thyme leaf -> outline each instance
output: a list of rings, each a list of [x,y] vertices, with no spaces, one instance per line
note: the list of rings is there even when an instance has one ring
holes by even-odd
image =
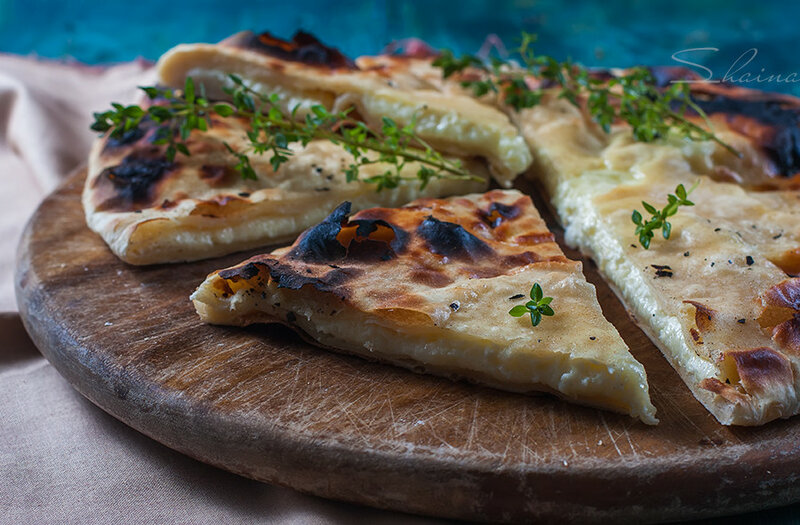
[[[651,218],[645,223],[642,215],[638,210],[634,210],[631,217],[633,222],[636,226],[635,233],[638,237],[640,243],[645,249],[649,249],[655,231],[661,229],[663,238],[669,240],[672,230],[672,224],[666,219],[676,214],[680,206],[694,206],[695,204],[687,198],[695,189],[699,185],[700,179],[698,179],[687,192],[683,184],[680,184],[676,187],[675,194],[668,194],[668,203],[663,209],[658,210],[652,205],[644,201],[642,203],[645,211],[651,214]]]
[[[542,289],[538,282],[533,284],[529,295],[531,300],[524,304],[514,306],[508,313],[514,317],[521,317],[527,314],[531,315],[531,323],[534,327],[540,324],[543,316],[554,316],[554,311],[550,305],[553,299],[552,297],[544,297]]]

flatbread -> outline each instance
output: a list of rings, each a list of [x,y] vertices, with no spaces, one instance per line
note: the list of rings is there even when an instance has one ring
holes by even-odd
[[[208,132],[193,131],[187,142],[190,156],[180,154],[170,163],[165,156],[165,147],[151,144],[156,125],[151,122],[119,139],[104,137],[96,143],[90,156],[83,201],[88,226],[102,236],[116,256],[133,265],[187,261],[218,256],[249,248],[293,240],[301,231],[323,219],[330,209],[343,200],[349,200],[355,209],[377,206],[398,206],[421,196],[437,197],[483,190],[488,186],[488,173],[482,162],[465,159],[465,165],[472,173],[485,178],[485,182],[445,180],[432,180],[424,190],[417,181],[402,182],[397,188],[376,191],[376,185],[358,181],[346,183],[344,171],[354,160],[342,148],[327,141],[313,141],[305,147],[292,147],[293,155],[276,173],[270,165],[268,156],[250,156],[258,180],[245,180],[234,169],[236,159],[225,149],[224,142],[244,151],[248,124],[244,119],[214,116]],[[373,163],[361,169],[361,179],[382,173],[388,166]],[[419,166],[411,162],[403,170],[404,175],[414,177]]]
[[[394,68],[365,57],[360,66],[307,33],[298,32],[291,41],[283,41],[267,33],[256,35],[251,32],[242,32],[216,44],[182,44],[166,52],[157,63],[160,80],[167,86],[182,87],[187,76],[205,85],[209,96],[218,99],[226,98],[225,87],[231,87],[230,74],[239,75],[250,88],[279,97],[277,103],[287,113],[297,107],[300,117],[313,105],[321,105],[335,112],[352,107],[367,124],[379,128],[383,118],[387,116],[403,127],[415,120],[417,134],[438,150],[459,156],[478,156],[486,160],[494,177],[502,186],[509,187],[514,178],[529,167],[532,159],[524,140],[502,112],[467,95],[440,92],[421,62],[416,62],[420,67]]]
[[[265,321],[286,324],[317,345],[433,374],[463,378],[514,392],[548,391],[571,401],[627,414],[653,425],[655,410],[650,401],[644,368],[635,360],[614,327],[603,318],[594,287],[583,278],[581,262],[567,260],[528,197],[514,191],[494,191],[443,200],[421,199],[399,209],[373,208],[349,216],[349,202],[337,207],[323,222],[305,232],[292,246],[252,258],[231,268],[211,273],[191,297],[201,318],[210,323],[242,326]],[[539,283],[547,296],[553,297],[554,317],[546,317],[534,328],[529,317],[517,318],[508,315],[512,306],[526,302],[533,283]]]
[[[744,153],[740,159],[713,142],[692,142],[675,135],[653,143],[634,142],[628,127],[618,122],[608,135],[598,128],[586,113],[551,93],[536,107],[518,112],[506,109],[530,144],[537,162],[530,175],[544,185],[566,230],[566,241],[592,257],[640,324],[697,397],[722,424],[755,425],[800,413],[797,337],[799,280],[790,277],[800,271],[800,193],[795,189],[800,161],[798,135],[799,105],[796,99],[728,86],[698,84],[693,87],[696,99],[711,117],[717,136]],[[672,237],[665,242],[658,232],[648,251],[639,246],[630,215],[635,208],[648,217],[640,202],[644,200],[661,209],[680,182],[688,188],[699,179],[700,185],[690,198],[697,206],[683,207],[672,219]],[[665,81],[688,73],[675,69],[656,71]],[[782,316],[774,316],[770,297],[782,296]]]

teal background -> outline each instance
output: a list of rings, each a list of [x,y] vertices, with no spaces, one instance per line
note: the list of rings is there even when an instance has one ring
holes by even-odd
[[[692,61],[711,68],[716,77],[722,77],[737,57],[752,47],[759,53],[745,71],[765,75],[800,73],[797,27],[800,16],[800,2],[773,2],[746,0],[662,0],[648,1],[560,2],[552,0],[497,0],[490,2],[471,0],[434,0],[399,2],[380,0],[222,2],[209,0],[129,1],[75,0],[0,0],[0,51],[22,54],[34,53],[49,58],[71,58],[92,64],[131,60],[140,56],[152,60],[178,42],[217,41],[241,29],[266,30],[288,38],[296,28],[307,29],[351,56],[379,52],[389,41],[416,35],[437,47],[448,47],[460,52],[476,52],[488,33],[498,34],[510,48],[522,29],[540,35],[539,51],[561,58],[572,58],[591,66],[614,66],[675,64],[670,55],[686,48],[715,47],[720,51],[694,53]],[[800,95],[800,83],[772,82],[748,85]]]

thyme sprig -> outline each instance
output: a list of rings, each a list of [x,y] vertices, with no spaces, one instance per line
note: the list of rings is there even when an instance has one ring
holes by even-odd
[[[710,121],[705,112],[692,100],[689,83],[673,83],[663,88],[659,87],[651,71],[644,67],[634,67],[622,76],[606,77],[592,74],[586,67],[571,61],[560,62],[549,56],[536,54],[532,48],[537,36],[523,32],[521,44],[516,51],[522,64],[493,57],[485,61],[471,54],[458,57],[446,49],[432,64],[441,68],[444,79],[463,72],[460,84],[478,97],[491,93],[499,94],[502,101],[518,111],[538,105],[546,90],[552,87],[559,88],[558,97],[566,99],[577,107],[581,107],[581,100],[585,100],[586,108],[594,121],[608,134],[614,121],[620,120],[630,124],[634,139],[643,142],[651,142],[667,136],[671,130],[693,141],[712,140],[740,158],[741,153],[715,135]],[[685,115],[689,108],[704,120],[705,128],[689,120]],[[541,84],[534,84],[537,78]]]
[[[306,145],[313,140],[322,139],[336,144],[352,155],[353,160],[345,170],[346,181],[351,182],[358,179],[361,168],[375,163],[387,166],[383,172],[361,180],[376,185],[376,189],[395,188],[403,181],[418,181],[422,189],[433,179],[484,180],[467,171],[460,161],[445,158],[415,133],[415,119],[403,127],[385,116],[379,131],[352,117],[349,110],[334,113],[320,105],[311,106],[302,118],[299,114],[300,106],[295,106],[288,115],[279,107],[279,98],[276,94],[266,95],[251,89],[240,77],[229,75],[232,86],[224,88],[232,102],[212,102],[206,97],[202,84],[198,92],[191,77],[187,77],[183,90],[158,87],[141,87],[153,104],[145,109],[137,105],[124,106],[115,102],[110,110],[94,114],[95,120],[90,128],[118,139],[140,130],[146,118],[158,125],[152,143],[166,146],[165,155],[172,162],[178,152],[189,157],[190,153],[186,143],[193,130],[206,131],[212,126],[211,116],[216,115],[223,117],[237,116],[248,120],[247,147],[238,150],[225,141],[224,146],[238,160],[234,168],[246,179],[258,179],[250,158],[254,155],[268,155],[271,166],[276,172],[293,154],[291,144]],[[403,174],[408,163],[419,163],[415,175]]]
[[[666,218],[673,216],[677,213],[679,206],[694,206],[695,204],[687,198],[695,189],[699,184],[700,178],[687,191],[682,183],[676,187],[675,194],[668,194],[668,203],[662,210],[658,210],[652,205],[642,200],[642,204],[646,211],[653,216],[645,223],[642,215],[638,210],[634,210],[632,214],[632,221],[636,226],[635,233],[638,237],[640,243],[645,249],[649,249],[650,243],[654,236],[654,231],[661,229],[663,238],[669,239],[672,229],[672,225]]]
[[[553,299],[552,297],[544,297],[542,288],[538,283],[534,283],[530,291],[530,301],[522,305],[514,306],[508,313],[514,317],[521,317],[527,314],[531,315],[531,323],[534,327],[540,324],[543,316],[554,316],[554,311],[550,305]]]

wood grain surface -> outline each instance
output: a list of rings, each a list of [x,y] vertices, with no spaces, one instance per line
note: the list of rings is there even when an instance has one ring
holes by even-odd
[[[550,521],[667,520],[730,514],[800,501],[800,419],[778,421],[760,428],[721,427],[694,398],[645,335],[629,319],[625,310],[587,260],[584,271],[597,288],[602,307],[646,369],[661,424],[652,428],[624,416],[573,406],[547,396],[523,396],[422,375],[313,348],[281,326],[267,325],[244,329],[203,325],[195,313],[188,296],[210,271],[239,262],[252,252],[189,264],[134,267],[121,263],[85,225],[79,197],[85,173],[77,172],[43,203],[28,225],[19,249],[16,282],[19,308],[27,329],[40,350],[74,387],[101,408],[136,429],[178,451],[233,472],[321,496],[426,515],[477,520],[526,521],[536,518]]]

